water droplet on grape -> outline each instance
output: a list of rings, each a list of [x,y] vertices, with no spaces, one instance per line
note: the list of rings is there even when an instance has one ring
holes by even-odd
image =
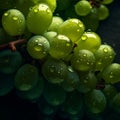
[[[37,13],[38,11],[38,9],[34,9],[34,12]]]
[[[79,23],[79,27],[83,27],[83,24]]]
[[[87,62],[87,66],[88,65],[91,63]]]
[[[6,12],[5,14],[4,12],[4,16],[8,17],[6,16],[10,15]]]
[[[81,29],[77,29],[77,32],[81,31],[79,30]]]
[[[14,20],[16,20],[14,21],[18,20],[18,17],[14,16],[13,19]]]
[[[50,9],[46,9],[46,11],[49,15],[50,11],[51,13]]]
[[[103,50],[106,54],[108,52],[108,48],[104,48]]]
[[[82,41],[86,41],[87,40],[87,36],[85,35],[84,34],[81,38]]]
[[[109,58],[112,59],[114,57],[110,55]]]
[[[35,51],[42,51],[42,44],[38,44],[34,46]]]
[[[83,54],[84,57],[87,57],[87,54]]]
[[[76,60],[77,63],[81,62],[79,61],[81,60]]]
[[[111,75],[108,77],[112,79],[112,78],[115,76]]]
[[[66,46],[69,47],[70,45],[71,44],[67,43]]]
[[[96,63],[99,65],[103,64],[99,61],[99,62]]]

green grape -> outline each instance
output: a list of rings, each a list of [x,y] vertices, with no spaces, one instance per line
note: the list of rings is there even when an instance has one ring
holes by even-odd
[[[48,5],[41,3],[42,4],[38,4],[32,7],[33,8],[29,11],[26,22],[27,22],[27,26],[29,31],[35,34],[42,34],[47,30],[50,25],[52,21],[52,12]]]
[[[44,37],[40,35],[36,35],[32,37],[31,37],[28,42],[27,45],[27,50],[30,56],[36,59],[40,59],[44,58],[47,54],[50,48],[50,45],[48,40]]]
[[[111,103],[111,108],[117,112],[119,112],[120,114],[120,101],[119,103],[120,99],[120,93],[119,92],[112,98]]]
[[[32,1],[36,4],[40,3],[44,3],[48,5],[50,8],[52,12],[54,12],[57,6],[56,3],[57,5],[56,0],[30,0]]]
[[[116,55],[114,49],[109,45],[102,44],[96,51],[94,55],[95,55],[96,60],[95,67],[96,72],[97,71],[101,70],[100,71],[106,67],[107,65],[111,64],[114,59],[115,55]]]
[[[90,13],[87,15],[81,18],[81,19],[83,22],[85,26],[86,30],[96,31],[99,25],[98,12],[97,8],[92,8]]]
[[[77,41],[82,35],[85,29],[85,27],[82,21],[76,18],[72,18],[67,20],[66,20],[61,24],[63,25],[60,25],[59,29],[58,27],[58,33],[61,34],[65,35],[70,39],[71,39],[73,43]]]
[[[46,60],[42,66],[42,72],[44,76],[46,79],[47,80],[52,83],[60,83],[64,81],[65,77],[67,74],[67,65],[61,60],[57,60],[49,58],[49,59]]]
[[[4,96],[10,93],[14,88],[14,75],[12,74],[6,74],[0,73],[0,96]]]
[[[1,51],[0,54],[0,72],[7,74],[10,74],[15,73],[22,63],[22,58],[21,54],[17,51],[13,52],[10,50],[3,50],[5,51]]]
[[[115,0],[102,0],[102,2],[100,3],[105,4],[110,4]]]
[[[86,93],[96,88],[97,80],[97,79],[94,73],[90,72],[89,73],[82,75],[78,75],[80,76],[80,80],[78,85],[77,86],[77,90],[82,93]]]
[[[100,5],[99,9],[98,7],[98,19],[101,20],[106,20],[104,19],[108,18],[109,14],[109,8],[108,10],[107,6],[103,5]]]
[[[81,16],[85,16],[89,14],[92,8],[92,7],[89,1],[85,0],[81,0],[83,1],[79,1],[75,4],[75,8],[76,14],[77,14]]]
[[[102,76],[106,83],[109,83],[114,84],[120,82],[120,64],[118,63],[111,63],[111,64],[107,66],[107,67],[103,69],[102,74]]]
[[[52,22],[49,27],[48,30],[49,31],[53,31],[58,32],[58,27],[63,23],[63,19],[61,17],[57,16],[53,16]]]
[[[24,15],[23,14],[23,13],[16,9],[10,9],[4,13],[2,17],[2,23],[3,27],[8,34],[12,36],[22,35],[24,32],[26,24]]]
[[[15,88],[16,86],[17,90],[22,91],[28,91],[32,89],[37,83],[38,79],[39,79],[38,70],[35,66],[29,64],[25,64],[21,66],[18,70],[15,76]]]
[[[104,90],[103,88],[103,92],[108,102],[110,102],[115,95],[117,94],[117,90],[113,85],[107,84],[106,83]]]
[[[66,98],[66,93],[59,85],[48,83],[46,83],[44,91],[44,97],[45,99],[50,105],[55,106],[61,105],[65,100]]]
[[[49,32],[45,32],[43,36],[48,39],[49,42],[51,42],[56,35],[57,37],[57,32],[53,31],[47,31]]]
[[[56,59],[60,59],[65,57],[71,53],[73,47],[73,43],[72,42],[68,37],[64,35],[58,34],[58,35],[54,37],[52,41],[50,43],[50,48],[49,53],[52,57]]]
[[[106,99],[102,91],[94,89],[94,90],[91,91],[85,94],[84,98],[85,102],[85,105],[89,112],[90,111],[92,113],[97,114],[101,113],[105,110],[106,106]]]
[[[64,81],[61,83],[61,85],[65,91],[70,92],[75,90],[76,89],[79,82],[79,77],[76,71],[75,72],[71,66],[68,66],[68,71]]]
[[[101,39],[99,35],[94,32],[87,32],[83,33],[83,34],[79,40],[78,38],[77,44],[76,42],[77,45],[78,46],[74,49],[78,51],[79,50],[84,49],[89,50],[93,52],[94,52],[100,47],[101,43]]]
[[[81,94],[79,92],[75,91],[71,92],[70,91],[67,95],[66,101],[63,103],[63,111],[64,111],[70,114],[71,115],[75,115],[79,113],[81,110],[82,112],[83,107],[83,103]]]
[[[91,51],[87,50],[82,49],[84,50],[75,51],[71,59],[71,63],[74,69],[78,70],[79,71],[88,71],[93,69],[95,61],[95,57],[93,53]]]
[[[17,94],[20,98],[32,101],[38,99],[42,94],[44,86],[44,79],[41,77],[40,76],[35,86],[31,89],[27,91],[17,91]]]

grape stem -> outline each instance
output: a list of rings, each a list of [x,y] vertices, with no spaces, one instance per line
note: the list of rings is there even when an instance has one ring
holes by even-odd
[[[9,48],[13,51],[16,51],[16,45],[21,44],[26,42],[26,40],[24,39],[20,39],[7,43],[0,45],[0,50],[1,50],[5,48]]]
[[[89,1],[93,8],[94,7],[98,7],[96,8],[100,7],[100,5],[102,1],[103,0],[89,0]]]

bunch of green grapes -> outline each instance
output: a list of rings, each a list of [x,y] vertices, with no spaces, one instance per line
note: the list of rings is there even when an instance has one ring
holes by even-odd
[[[120,103],[119,105],[120,95],[117,88],[116,90],[115,85],[120,82],[120,63],[115,63],[114,60],[116,53],[114,49],[108,44],[102,43],[102,39],[95,31],[98,26],[100,20],[104,20],[109,16],[109,11],[106,5],[111,3],[114,1],[112,0],[42,0],[12,0],[14,4],[6,9],[3,13],[1,18],[0,35],[0,96],[8,95],[14,88],[17,96],[21,99],[31,102],[37,102],[38,107],[41,114],[46,118],[54,119],[55,115],[61,116],[62,119],[66,119],[75,120],[84,119],[84,116],[88,115],[91,120],[101,118],[101,115],[105,112],[110,108],[118,112],[120,111]],[[11,48],[15,48],[15,50],[11,52]]]

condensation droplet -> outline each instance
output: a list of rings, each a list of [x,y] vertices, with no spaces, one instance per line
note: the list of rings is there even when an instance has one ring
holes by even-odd
[[[14,20],[16,20],[14,21],[18,20],[18,17],[14,16],[13,19]]]
[[[97,62],[98,66],[99,65],[103,64],[101,62]]]
[[[77,32],[81,31],[79,30],[81,29],[77,29]]]
[[[84,57],[88,56],[86,55],[88,54],[83,54]]]
[[[71,45],[68,43],[66,43],[66,46],[69,47]]]
[[[42,51],[42,44],[38,44],[34,46],[35,51]]]
[[[109,58],[112,59],[114,57],[110,55]]]
[[[5,14],[4,12],[4,16],[8,16],[8,15],[7,11]]]
[[[108,48],[104,48],[103,50],[106,54],[108,52]]]
[[[50,9],[46,9],[46,11],[49,15],[50,11],[51,13]]]
[[[38,9],[36,9],[32,10],[36,13],[38,12]]]
[[[79,27],[83,27],[83,24],[79,24]]]
[[[108,77],[112,79],[112,78],[115,76],[111,75]]]
[[[81,38],[81,40],[86,41],[87,40],[87,36],[85,35],[84,34]]]

